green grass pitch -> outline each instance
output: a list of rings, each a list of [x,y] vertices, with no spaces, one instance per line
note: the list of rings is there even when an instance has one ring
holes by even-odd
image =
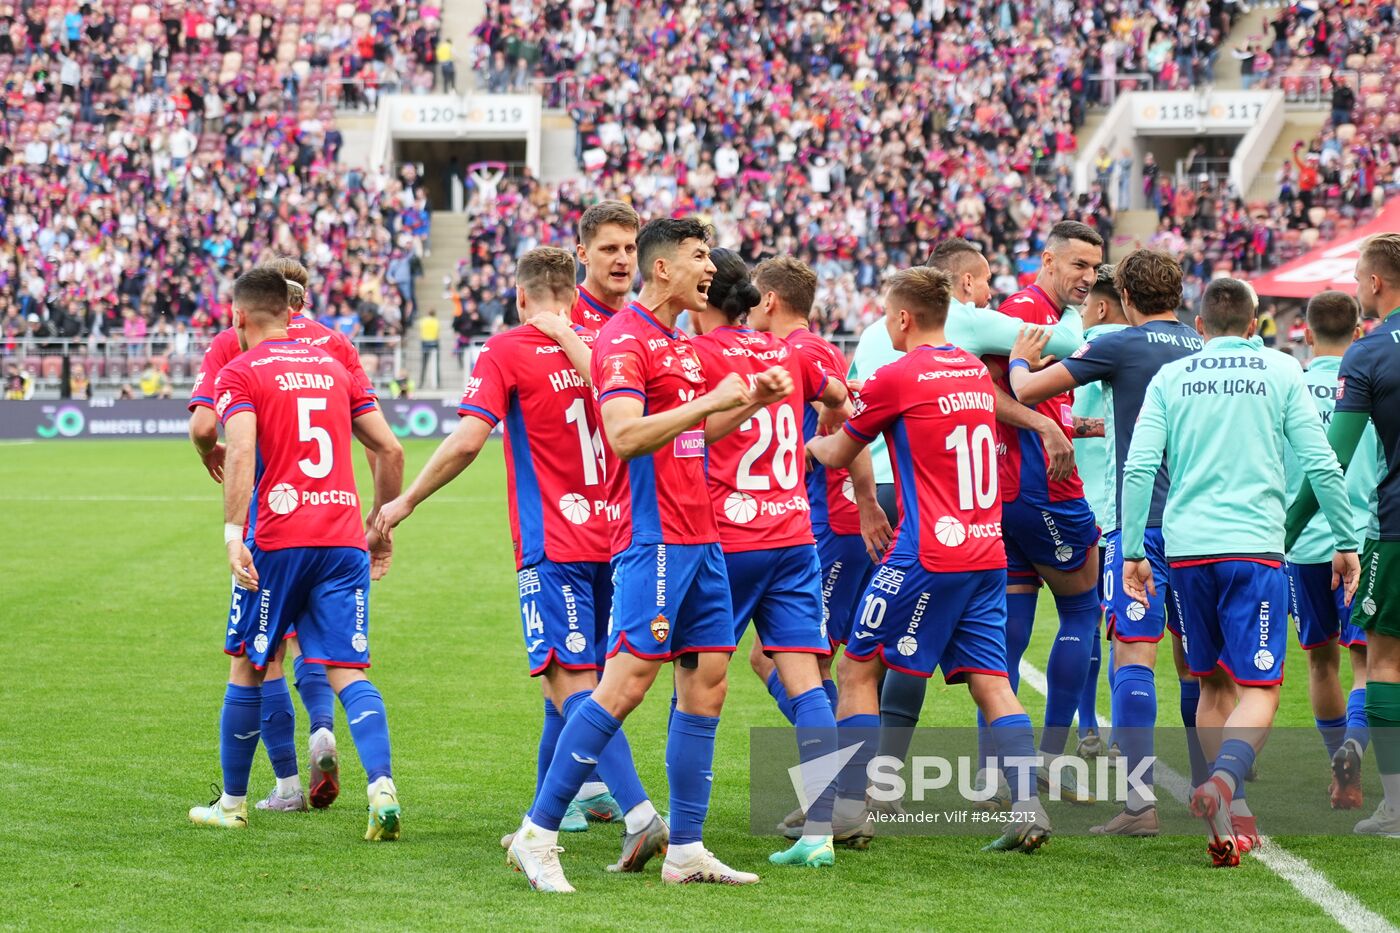
[[[6,804],[0,818],[0,926],[43,929],[454,928],[622,929],[675,926],[699,928],[1102,928],[1120,922],[1138,929],[1320,929],[1334,925],[1321,909],[1252,857],[1236,872],[1209,869],[1201,838],[1101,839],[1062,836],[1034,857],[982,854],[976,837],[878,839],[867,853],[839,852],[835,870],[776,869],[765,862],[777,841],[747,834],[748,726],[780,723],[769,696],[741,661],[735,665],[718,745],[707,844],[730,864],[762,873],[762,884],[746,889],[663,889],[655,863],[644,876],[609,876],[602,867],[616,857],[617,831],[603,827],[563,839],[565,867],[580,893],[566,899],[536,895],[505,864],[497,838],[515,826],[533,788],[541,693],[525,674],[507,523],[503,466],[497,446],[401,527],[392,573],[372,594],[373,677],[389,708],[396,778],[406,812],[401,842],[365,844],[363,778],[341,717],[344,791],[327,813],[251,815],[252,829],[238,834],[194,828],[184,815],[218,779],[217,716],[228,664],[220,650],[228,597],[219,494],[186,444],[132,441],[0,445],[0,487],[6,536],[0,583],[0,770]],[[1400,841],[1286,836],[1278,840],[1370,909],[1400,924]],[[664,810],[664,690],[659,689],[627,724],[642,778]],[[973,713],[966,691],[934,682],[924,716],[927,724],[962,725]],[[1311,726],[1301,654],[1293,649],[1281,724]],[[1044,668],[1054,607],[1046,597],[1029,660]],[[1325,802],[1325,767],[1319,747],[1317,775],[1274,775]],[[1175,721],[1175,678],[1165,677],[1161,700],[1163,724]],[[273,778],[260,750],[250,792],[264,794]],[[410,477],[433,448],[422,440],[407,446]],[[1033,721],[1043,713],[1038,695],[1025,694]],[[298,703],[299,749],[304,750],[305,717]]]

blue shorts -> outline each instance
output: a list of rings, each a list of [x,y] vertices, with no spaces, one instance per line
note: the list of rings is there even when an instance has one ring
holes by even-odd
[[[732,597],[734,642],[740,641],[751,619],[766,652],[799,652],[828,655],[831,650],[819,586],[819,560],[815,544],[726,554],[724,558]]]
[[[1002,527],[1008,562],[1007,572],[1011,583],[1039,582],[1039,574],[1035,565],[1051,567],[1067,572],[1078,570],[1097,546],[1101,536],[1094,514],[1084,498],[1053,502],[1034,496],[1024,490],[1019,497],[1003,504]]]
[[[543,674],[552,661],[567,670],[601,670],[604,662],[608,619],[612,595],[609,564],[601,562],[558,563],[546,560],[519,570],[517,574],[523,632],[532,677]]]
[[[612,557],[613,600],[609,624],[608,658],[623,650],[641,659],[669,661],[690,652],[733,652],[735,648],[733,614],[724,557],[718,543],[691,545],[635,545]]]
[[[847,656],[860,661],[879,654],[886,668],[927,678],[940,666],[947,683],[960,682],[969,672],[1006,676],[1006,572],[1002,569],[968,572],[929,572],[918,561],[905,565],[884,564],[877,570],[867,588],[846,649]]]
[[[1291,610],[1301,646],[1306,650],[1322,646],[1335,639],[1344,647],[1367,645],[1365,630],[1351,623],[1351,607],[1345,604],[1344,587],[1331,588],[1332,566],[1328,562],[1311,564],[1285,564],[1290,586]]]
[[[1219,665],[1237,683],[1248,686],[1270,686],[1282,683],[1287,637],[1283,616],[1288,607],[1289,587],[1287,576],[1282,567],[1247,559],[1229,559],[1200,563],[1174,563],[1170,568],[1171,593],[1183,627],[1183,645],[1191,675],[1199,677],[1209,676]]]
[[[857,607],[876,566],[870,559],[861,535],[840,535],[829,533],[817,535],[817,549],[820,562],[821,584],[821,596],[824,606],[828,637],[832,646],[845,644],[849,638]]]
[[[260,583],[257,592],[234,586],[224,649],[227,654],[246,657],[260,670],[274,657],[282,640],[295,628],[304,661],[338,667],[369,668],[369,559],[366,551],[349,547],[309,547],[262,551],[255,546],[249,547]]]
[[[1102,602],[1108,607],[1109,635],[1120,641],[1158,643],[1167,629],[1175,636],[1180,637],[1180,623],[1168,597],[1169,583],[1169,569],[1165,554],[1161,527],[1150,527],[1145,530],[1144,542],[1147,558],[1152,569],[1157,595],[1149,598],[1149,606],[1145,608],[1125,593],[1123,586],[1123,558],[1120,530],[1105,534],[1101,579]]]

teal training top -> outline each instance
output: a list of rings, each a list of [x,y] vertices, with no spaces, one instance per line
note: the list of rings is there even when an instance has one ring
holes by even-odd
[[[952,299],[945,325],[946,342],[978,356],[1009,353],[1025,322],[991,309],[976,307]],[[860,338],[850,366],[849,378],[865,380],[879,369],[903,355],[893,348],[883,317],[866,327]],[[1077,308],[1066,308],[1059,322],[1052,328],[1049,342],[1043,352],[1061,359],[1068,358],[1083,342],[1083,325]],[[876,484],[893,483],[893,477],[884,438],[880,437],[869,445]]]
[[[1358,540],[1378,536],[1375,520],[1374,499],[1379,480],[1379,441],[1373,424],[1368,424],[1346,472],[1346,483],[1355,518]],[[1315,357],[1303,376],[1312,400],[1320,415],[1324,430],[1329,426],[1334,408],[1341,358],[1336,356]],[[1324,517],[1317,513],[1301,534],[1287,558],[1291,563],[1301,564],[1330,562],[1333,552],[1333,537]],[[1298,496],[1304,479],[1296,457],[1290,447],[1285,460],[1288,480],[1287,498],[1290,503]]]
[[[1339,550],[1354,550],[1357,545],[1355,524],[1343,477],[1296,361],[1284,355],[1259,348],[1243,337],[1212,338],[1201,352],[1163,366],[1150,383],[1125,466],[1122,547],[1126,560],[1145,557],[1143,539],[1155,477],[1164,455],[1171,484],[1162,523],[1167,557],[1171,560],[1243,556],[1283,559],[1285,515],[1284,452],[1290,445],[1317,494]]]
[[[1084,490],[1084,495],[1096,517],[1103,518],[1110,509],[1110,490],[1114,489],[1111,471],[1113,467],[1108,456],[1107,438],[1091,437],[1074,439],[1075,459]],[[1102,383],[1092,382],[1075,389],[1072,413],[1075,417],[1107,419],[1107,414]],[[1106,334],[1126,329],[1127,325],[1117,324],[1105,324],[1091,327],[1084,332],[1086,341],[1091,342]]]

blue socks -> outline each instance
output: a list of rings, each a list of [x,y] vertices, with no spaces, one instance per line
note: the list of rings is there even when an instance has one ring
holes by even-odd
[[[1200,684],[1198,680],[1192,679],[1179,681],[1180,699],[1180,717],[1185,727],[1191,771],[1191,787],[1198,787],[1209,777],[1210,769],[1204,753],[1196,727],[1196,720],[1200,697]]]
[[[1324,741],[1329,759],[1340,749],[1346,737],[1348,722],[1348,717],[1344,716],[1333,719],[1315,719],[1315,723]]]
[[[830,679],[826,679],[822,681],[822,686],[828,697],[829,702],[833,712],[837,709],[838,701],[838,693],[837,686],[834,680]],[[1362,696],[1364,701],[1364,690]]]
[[[782,713],[789,723],[795,723],[793,707],[793,702],[787,695],[786,690],[780,679],[776,668],[771,671],[766,680],[766,687]]]
[[[831,781],[820,774],[808,774],[807,763],[837,751],[837,725],[827,693],[822,687],[815,687],[792,699],[796,725],[799,759],[803,767],[802,771],[804,787],[809,803],[806,815],[809,822],[830,823],[834,792]]]
[[[1369,743],[1369,733],[1368,720],[1365,708],[1366,689],[1362,687],[1349,692],[1347,704],[1346,731],[1344,740],[1356,740],[1364,751]]]
[[[1084,687],[1081,693],[1077,710],[1079,738],[1083,738],[1091,729],[1097,730],[1098,726],[1096,707],[1097,701],[1097,692],[1101,668],[1102,650],[1101,629],[1096,625],[1093,639],[1088,671]]]
[[[1232,777],[1235,790],[1233,795],[1236,800],[1244,797],[1245,777],[1252,768],[1255,758],[1255,751],[1249,743],[1239,739],[1228,739],[1223,742],[1214,765],[1214,772],[1225,772]]]
[[[311,734],[322,728],[333,730],[334,703],[335,699],[334,692],[328,682],[324,665],[305,662],[300,655],[292,661],[296,680],[295,685],[308,715]]]
[[[1056,596],[1055,601],[1060,623],[1058,633],[1049,655],[1046,677],[1048,686],[1046,699],[1045,724],[1040,747],[1045,754],[1058,755],[1064,752],[1066,739],[1083,692],[1094,644],[1094,633],[1099,624],[1101,609],[1096,589],[1071,596]]]
[[[1125,759],[1125,763],[1130,773],[1144,759],[1152,755],[1154,747],[1153,733],[1157,715],[1157,697],[1153,670],[1145,665],[1131,664],[1120,667],[1116,673],[1112,697],[1114,730],[1113,735]],[[1148,768],[1142,778],[1144,784],[1152,784],[1152,769]]]
[[[1007,659],[1007,672],[1013,693],[1019,690],[1019,663],[1028,646],[1033,625],[1038,593],[1008,593],[1006,597],[1007,611],[1006,641]]]
[[[293,777],[299,774],[295,744],[295,712],[284,676],[273,680],[264,680],[261,689],[261,718],[262,740],[276,777],[281,778]]]
[[[586,780],[602,780],[624,813],[648,799],[636,771],[629,743],[623,731],[619,728],[597,757],[596,778],[589,776]],[[565,700],[564,721],[571,719],[592,695],[592,690],[578,691]]]
[[[845,748],[858,742],[862,743],[840,772],[837,785],[837,796],[843,799],[864,801],[867,787],[867,768],[876,751],[873,732],[880,728],[880,716],[872,714],[856,714],[837,721],[839,747]]]
[[[369,680],[360,680],[351,683],[340,692],[339,697],[345,713],[356,750],[367,774],[368,783],[372,783],[381,777],[391,777],[390,745],[385,707],[379,692]]]
[[[539,796],[546,775],[553,758],[559,736],[565,725],[564,719],[550,699],[545,699],[543,725],[537,753],[537,780],[535,798]]]
[[[702,830],[709,806],[713,779],[712,769],[718,718],[691,714],[676,709],[673,715],[666,748],[666,763],[670,792],[670,841],[673,846],[701,842]]]
[[[990,724],[993,740],[1005,778],[1009,787],[1013,803],[1037,796],[1036,768],[1033,763],[1035,751],[1031,721],[1025,712],[1001,717]]]
[[[881,689],[880,700],[880,727],[879,754],[905,761],[912,738],[912,730],[918,724],[927,688],[928,679],[887,668]]]
[[[604,749],[622,724],[589,696],[572,709],[557,741],[554,757],[529,814],[529,820],[546,830],[557,830],[570,801],[598,763]]]
[[[241,686],[230,683],[226,688],[220,720],[220,758],[223,775],[223,794],[234,797],[246,796],[249,776],[261,729],[262,688]]]

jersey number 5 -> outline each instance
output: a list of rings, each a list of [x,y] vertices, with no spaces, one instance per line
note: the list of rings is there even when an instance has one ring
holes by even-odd
[[[311,421],[311,413],[327,410],[328,401],[324,398],[300,397],[297,401],[298,429],[299,439],[302,443],[315,443],[317,448],[315,458],[301,458],[297,464],[306,476],[315,479],[325,478],[331,472],[333,464],[333,450],[331,436],[325,428],[314,426]]]

